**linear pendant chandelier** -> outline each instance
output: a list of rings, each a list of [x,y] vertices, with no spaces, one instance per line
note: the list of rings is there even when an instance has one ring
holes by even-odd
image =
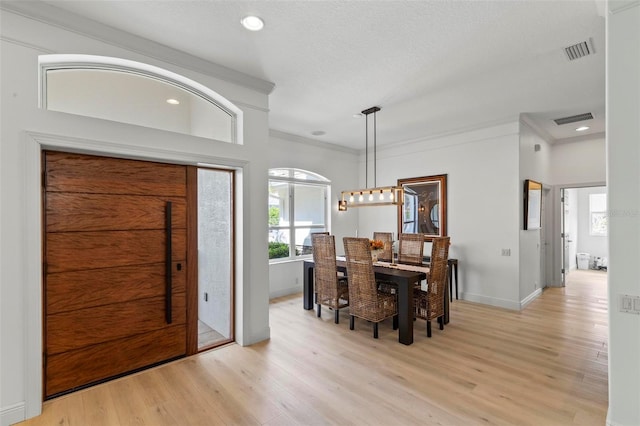
[[[380,206],[391,205],[396,205],[403,202],[403,188],[395,186],[376,187],[377,163],[376,113],[381,110],[380,107],[375,106],[362,111],[366,118],[365,123],[366,128],[365,139],[365,184],[366,188],[342,191],[340,200],[338,202],[338,211],[346,211],[348,207]],[[372,189],[368,187],[368,154],[369,126],[368,122],[370,113],[373,114],[373,153],[374,157],[373,162],[373,172],[374,180]]]

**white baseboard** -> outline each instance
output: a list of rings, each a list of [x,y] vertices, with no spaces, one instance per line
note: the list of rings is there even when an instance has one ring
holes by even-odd
[[[514,310],[521,310],[532,301],[536,299],[542,292],[542,289],[537,289],[532,293],[520,302],[492,297],[481,295],[465,292],[461,294],[461,299],[477,303]]]
[[[606,421],[606,426],[625,426],[622,424],[611,420],[610,415],[610,408],[607,412]]]
[[[300,285],[297,285],[297,286],[284,289],[280,289],[275,291],[270,291],[269,296],[270,299],[300,293],[302,292],[302,289]]]
[[[465,292],[461,293],[461,299],[469,301],[507,309],[516,310],[520,310],[520,302],[481,295]]]
[[[267,326],[258,332],[253,334],[249,339],[245,339],[245,340],[246,341],[242,342],[242,346],[247,346],[266,340],[270,339],[270,328],[271,327]]]
[[[19,403],[6,407],[2,407],[0,410],[0,426],[8,426],[25,420],[25,403]]]
[[[542,294],[542,289],[538,288],[528,296],[520,302],[520,309],[523,309],[530,303]]]

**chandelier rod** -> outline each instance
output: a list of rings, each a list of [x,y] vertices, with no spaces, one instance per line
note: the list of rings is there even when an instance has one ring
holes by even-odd
[[[369,114],[365,115],[365,188],[369,188],[368,181],[368,115]]]
[[[377,141],[377,128],[376,113],[375,111],[373,116],[374,124],[374,183],[373,187],[377,187],[377,145],[376,147]]]
[[[377,165],[376,167],[377,159],[377,145],[377,138],[376,134],[377,130],[376,115],[377,111],[380,111],[380,107],[375,106],[364,110],[360,112],[365,115],[366,120],[365,121],[366,132],[365,133],[365,144],[366,142],[365,151],[365,188],[369,188],[368,181],[368,133],[369,129],[368,124],[368,120],[369,114],[374,113],[374,187],[377,187],[377,180],[376,176],[377,172]]]

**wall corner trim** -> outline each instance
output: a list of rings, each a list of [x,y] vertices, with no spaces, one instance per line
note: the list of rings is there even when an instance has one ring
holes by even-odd
[[[0,408],[0,426],[7,426],[25,420],[25,407],[24,403],[20,403]]]
[[[533,292],[522,300],[520,303],[520,310],[524,309],[524,308],[534,300],[538,298],[542,293],[542,289],[538,288]]]

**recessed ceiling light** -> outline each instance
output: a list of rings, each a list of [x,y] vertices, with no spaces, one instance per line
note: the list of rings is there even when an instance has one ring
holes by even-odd
[[[166,100],[167,103],[172,105],[176,105],[180,104],[180,101],[176,99],[171,98]]]
[[[585,131],[591,128],[587,126],[582,126],[577,128],[576,127],[576,131],[581,132],[581,131]]]
[[[241,23],[247,30],[254,31],[260,31],[264,26],[264,21],[259,17],[251,15],[242,18]]]
[[[315,136],[322,136],[326,134],[326,132],[325,131],[317,130],[316,131],[312,131],[311,134]]]

